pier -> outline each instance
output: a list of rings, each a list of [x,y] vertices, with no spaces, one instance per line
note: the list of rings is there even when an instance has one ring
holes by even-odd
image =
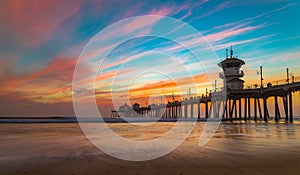
[[[153,104],[143,107],[136,103],[134,105],[130,106],[126,104],[120,107],[119,111],[112,111],[112,117],[118,117],[122,116],[131,117],[156,117],[177,119],[178,118],[190,118],[207,119],[212,117],[219,118],[226,120],[261,120],[267,122],[271,119],[269,113],[268,105],[274,105],[274,120],[277,122],[283,119],[287,122],[292,123],[294,119],[293,112],[293,93],[300,92],[300,77],[296,77],[292,76],[290,81],[289,73],[289,69],[287,69],[287,79],[283,80],[270,82],[265,84],[263,82],[263,77],[262,66],[260,69],[261,80],[260,85],[244,85],[244,81],[242,80],[244,73],[241,69],[245,62],[233,56],[233,51],[231,47],[230,52],[230,56],[227,56],[228,49],[226,52],[226,59],[218,64],[224,71],[220,74],[220,78],[223,79],[224,84],[223,88],[211,90],[204,95],[195,97],[191,97],[178,101],[174,100],[165,104]],[[284,110],[280,112],[280,105],[282,105]],[[273,99],[271,104],[269,99]],[[203,111],[201,116],[201,106]]]

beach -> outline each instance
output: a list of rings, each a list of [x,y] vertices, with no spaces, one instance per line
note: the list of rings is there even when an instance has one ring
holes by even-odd
[[[234,123],[226,122],[221,123],[217,131],[213,137],[205,147],[198,147],[199,138],[205,124],[205,122],[197,122],[191,134],[179,148],[164,156],[153,160],[138,162],[121,160],[110,156],[104,153],[92,144],[86,137],[77,123],[52,123],[0,124],[0,174],[47,174],[92,174],[176,174],[180,175],[189,174],[240,174],[258,174],[270,174],[274,175],[281,174],[300,174],[300,123],[291,124],[261,123],[250,123],[238,122]],[[151,139],[160,136],[175,124],[167,121],[161,123],[157,123],[153,126],[156,132],[152,132],[149,125],[147,130],[133,127],[128,127],[129,123],[114,123],[108,124],[111,129],[121,136],[135,140]]]

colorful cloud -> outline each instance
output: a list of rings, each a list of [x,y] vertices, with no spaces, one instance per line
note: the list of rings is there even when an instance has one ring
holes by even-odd
[[[224,49],[234,44],[235,54],[246,61],[244,68],[246,84],[257,84],[256,70],[261,64],[264,68],[265,82],[271,82],[277,79],[285,79],[285,68],[289,68],[295,77],[300,77],[299,62],[300,37],[299,39],[300,24],[297,19],[300,14],[300,4],[296,1],[264,1],[258,0],[243,2],[234,0],[228,1],[168,1],[138,2],[129,0],[121,1],[91,1],[87,2],[79,0],[70,2],[61,0],[47,1],[31,1],[27,0],[13,1],[5,0],[0,2],[0,79],[1,83],[0,92],[1,99],[0,116],[61,115],[74,115],[72,105],[72,83],[95,83],[96,88],[95,92],[98,104],[109,111],[112,107],[111,96],[113,91],[120,96],[124,95],[126,87],[141,70],[148,70],[149,67],[167,72],[174,79],[169,79],[153,74],[145,75],[129,89],[129,99],[144,104],[146,99],[153,94],[160,92],[168,98],[172,98],[172,92],[178,98],[179,94],[184,95],[190,87],[194,87],[193,92],[195,96],[200,95],[218,78],[219,69],[217,63],[223,59],[225,54]],[[80,68],[80,72],[85,79],[78,82],[73,82],[73,75],[78,58],[84,47],[93,36],[111,24],[123,19],[142,15],[156,15],[167,16],[182,20],[201,32],[203,36],[220,59],[212,59],[205,55],[200,59],[205,68],[198,66],[188,52],[181,46],[169,41],[152,38],[144,38],[125,43],[121,46],[116,45],[114,41],[104,43],[98,42],[103,47],[95,47],[84,59],[90,59],[89,65]],[[157,27],[161,20],[157,18],[153,20],[145,21],[137,19],[112,31],[106,38],[121,37],[135,34],[146,35],[155,30],[163,30],[163,26]],[[201,45],[204,41],[202,37],[191,35],[184,35],[177,38],[187,46],[201,51]],[[101,68],[95,78],[91,73],[90,66],[98,67],[100,63],[97,59],[99,55],[114,48]],[[176,26],[169,33],[177,33],[183,26]],[[222,82],[218,79],[218,86],[222,86]],[[176,82],[181,84],[181,90]]]

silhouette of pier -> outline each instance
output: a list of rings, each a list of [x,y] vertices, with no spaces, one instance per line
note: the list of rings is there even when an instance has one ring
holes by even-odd
[[[240,78],[244,77],[244,73],[241,69],[245,62],[233,56],[233,51],[231,47],[229,57],[227,53],[228,51],[226,48],[226,59],[218,64],[223,70],[219,77],[223,79],[224,84],[223,88],[217,89],[217,87],[204,95],[195,97],[191,97],[178,101],[174,100],[165,104],[153,104],[143,107],[136,103],[134,105],[130,106],[126,104],[120,107],[119,111],[112,111],[112,117],[126,116],[129,117],[145,117],[178,118],[190,118],[197,117],[198,119],[219,118],[226,120],[262,120],[266,122],[271,119],[269,113],[270,100],[274,106],[274,118],[277,123],[281,119],[285,119],[286,122],[293,122],[294,118],[293,113],[293,93],[300,91],[300,77],[296,77],[292,76],[290,80],[289,68],[287,71],[287,77],[285,80],[275,81],[265,84],[263,82],[263,77],[262,66],[260,69],[261,80],[260,85],[244,85],[244,81]],[[201,104],[204,111],[201,117]],[[280,105],[283,105],[283,111],[280,111]]]

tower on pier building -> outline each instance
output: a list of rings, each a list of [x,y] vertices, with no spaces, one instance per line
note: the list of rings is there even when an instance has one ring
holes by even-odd
[[[220,78],[223,79],[224,83],[224,87],[225,87],[229,90],[239,90],[243,89],[244,85],[244,80],[240,79],[244,77],[244,73],[241,69],[240,71],[241,67],[246,63],[244,61],[239,59],[235,56],[233,56],[233,51],[231,46],[230,51],[230,56],[228,56],[228,49],[226,49],[226,59],[221,62],[218,64],[223,70],[222,74],[221,72],[220,74]]]

